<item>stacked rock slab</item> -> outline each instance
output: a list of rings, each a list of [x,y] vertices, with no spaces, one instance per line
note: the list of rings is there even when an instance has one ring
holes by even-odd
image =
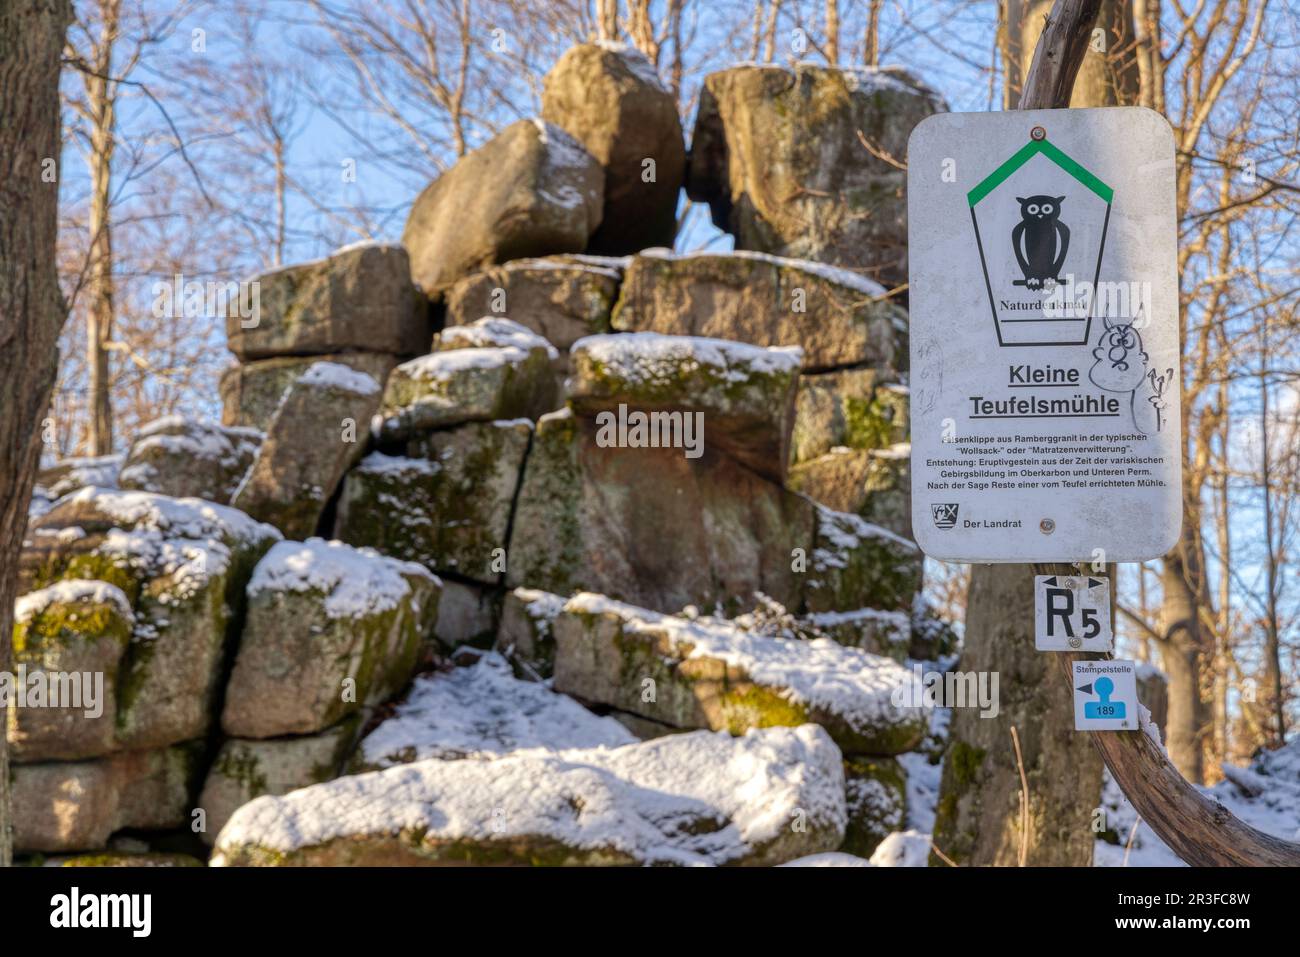
[[[249,428],[219,426],[213,423],[176,416],[167,416],[142,427],[128,452],[117,481],[121,488],[154,492],[175,497],[195,497],[228,505],[256,455],[264,437],[260,431]]]
[[[845,832],[844,778],[839,750],[820,727],[754,730],[738,738],[724,733],[697,732],[612,748],[516,752],[491,760],[427,760],[340,779],[278,797],[262,797],[240,808],[219,835],[213,865],[427,865],[434,864],[647,865],[772,864],[839,847]]]
[[[427,295],[440,297],[448,285],[476,270],[510,260],[561,253],[583,253],[601,219],[605,176],[600,164],[564,130],[540,120],[520,120],[456,163],[416,197],[401,239],[410,256],[411,278]]]
[[[411,281],[409,256],[401,246],[367,242],[345,247],[318,261],[282,267],[255,277],[249,286],[258,291],[251,310],[246,302],[231,305],[226,320],[228,346],[241,365],[222,374],[223,423],[266,429],[286,389],[318,359],[344,365],[375,378],[382,387],[387,373],[399,358],[424,353],[432,333],[427,303]]]
[[[433,353],[397,367],[390,379],[377,429],[382,448],[365,457],[346,477],[338,505],[335,534],[340,540],[419,562],[435,572],[457,576],[468,591],[462,604],[483,610],[492,600],[472,586],[498,586],[505,571],[509,534],[523,465],[532,441],[533,418],[555,404],[554,347],[526,328],[507,319],[487,317],[466,326],[450,327],[434,339]],[[460,627],[448,620],[446,635]]]
[[[193,796],[201,775],[202,743],[193,742],[159,749],[119,752],[96,760],[14,765],[12,791],[15,848],[19,853],[51,853],[103,849],[112,833],[123,829],[164,830],[188,825]]]
[[[676,230],[677,201],[685,170],[685,148],[674,96],[663,87],[653,65],[635,48],[610,42],[578,45],[565,52],[545,79],[542,101],[542,118],[568,131],[604,169],[604,197],[602,223],[589,240],[587,250],[594,253],[620,255],[655,246],[672,244]]]
[[[364,708],[387,699],[405,686],[415,668],[421,644],[436,620],[440,581],[422,567],[336,542],[311,539],[305,542],[280,542],[257,565],[248,587],[248,607],[243,636],[226,691],[221,728],[232,737],[260,739],[321,732]]]
[[[791,609],[908,608],[917,583],[919,555],[911,544],[849,516],[836,517],[782,486],[799,361],[798,349],[761,347],[702,338],[642,334],[592,337],[574,344],[568,408],[540,418],[526,465],[511,535],[507,584],[567,595],[585,589],[659,611],[675,611],[689,605],[738,608],[759,591]],[[887,564],[888,574],[867,571],[876,561]]]
[[[278,795],[332,779],[340,773],[356,741],[361,722],[360,714],[345,718],[330,728],[317,734],[263,740],[251,739],[227,739],[221,746],[207,773],[197,805],[206,815],[205,827],[200,835],[205,844],[212,845],[221,829],[239,807],[263,795]]]
[[[473,325],[446,330],[435,342],[435,351],[395,367],[385,390],[378,433],[381,443],[390,444],[408,441],[429,431],[465,423],[536,417],[554,405],[554,381],[551,365],[558,355],[547,341],[509,319],[486,317]]]
[[[369,376],[382,385],[398,361],[396,356],[382,353],[350,352],[310,356],[285,356],[236,364],[223,371],[219,386],[222,403],[224,425],[248,427],[264,432],[269,425],[286,390],[316,362],[323,361],[344,366]]]
[[[885,382],[907,368],[906,313],[884,297],[884,288],[851,272],[810,261],[789,259],[758,253],[674,254],[666,250],[648,250],[630,260],[611,321],[614,329],[730,339],[761,346],[799,346],[803,351],[803,372],[869,365]]]
[[[583,419],[606,420],[621,426],[629,409],[648,415],[646,445],[668,447],[675,434],[685,440],[692,417],[699,423],[698,448],[683,448],[687,458],[702,458],[707,447],[778,483],[784,479],[794,418],[794,402],[801,352],[796,348],[759,349],[728,341],[647,333],[591,337],[576,344],[571,357],[573,372],[565,387],[570,408]],[[631,421],[619,436],[617,427],[606,438],[605,447],[616,447],[620,436],[630,444],[637,440]]]
[[[122,590],[111,583],[70,578],[22,596],[14,605],[13,657],[21,684],[26,672],[62,673],[74,676],[67,695],[60,693],[58,701],[40,700],[10,711],[7,732],[12,760],[19,763],[34,760],[73,760],[103,756],[116,749],[117,683],[119,668],[136,623],[131,603]]]
[[[856,514],[897,534],[911,538],[910,471],[910,443],[901,443],[885,448],[862,448],[837,447],[818,457],[795,465],[791,471],[790,486],[835,510]]]
[[[893,755],[913,748],[929,726],[923,709],[894,704],[895,692],[909,680],[909,673],[895,661],[824,639],[809,641],[769,637],[748,632],[727,621],[662,615],[587,592],[571,597],[555,622],[555,689],[583,699],[613,707],[677,728],[708,728],[739,733],[751,728],[801,725],[812,721],[822,726],[847,754]]]
[[[906,372],[906,312],[888,298],[882,286],[847,270],[759,253],[674,255],[663,250],[651,250],[630,259],[611,322],[616,330],[716,336],[771,346],[796,344],[804,351],[789,458],[794,467],[791,486],[829,507],[858,514],[910,538],[910,518],[893,491],[907,489],[907,455],[874,454],[897,446],[906,439],[907,389],[900,383]],[[852,470],[830,453],[843,449],[874,453],[857,457],[864,465]]]
[[[627,259],[573,255],[518,260],[471,274],[453,284],[446,293],[445,321],[448,328],[468,325],[486,315],[512,319],[541,336],[564,353],[580,338],[610,331],[610,316],[618,294]]]
[[[24,852],[101,849],[111,832],[123,828],[160,829],[184,824],[201,770],[202,743],[211,729],[224,663],[242,613],[244,585],[259,557],[280,537],[275,530],[223,505],[144,492],[88,488],[69,494],[31,524],[21,557],[15,646],[19,665],[58,675],[63,689],[78,678],[83,683],[80,707],[13,709],[8,734],[17,764],[15,769],[16,847]],[[86,681],[92,681],[94,702],[86,700]]]
[[[801,63],[795,66],[745,65],[708,75],[703,86],[692,142],[687,188],[692,199],[709,203],[715,224],[735,235],[737,248],[811,259],[864,271],[891,287],[907,282],[905,176],[906,146],[911,130],[925,117],[944,108],[940,98],[901,69],[841,69]]]
[[[791,570],[791,554],[813,548],[813,505],[727,453],[728,449],[781,448],[789,431],[790,400],[797,372],[798,352],[686,337],[614,335],[580,340],[571,354],[578,373],[568,385],[594,403],[583,412],[570,408],[540,418],[525,470],[511,538],[507,584],[569,595],[584,588],[656,608],[675,610],[692,603],[710,607],[761,590],[792,606],[798,605],[799,577]],[[773,459],[768,468],[779,471],[781,462]],[[736,400],[729,418],[726,402]],[[703,407],[720,414],[712,420]]]
[[[246,318],[233,311],[226,320],[228,347],[241,362],[282,356],[322,355],[350,351],[397,355],[417,354],[426,347],[429,335],[421,301],[409,278],[409,258],[402,246],[364,243],[339,249],[325,259],[283,267],[256,277],[258,296],[256,316]]]
[[[280,542],[259,562],[248,585],[248,610],[241,643],[227,686],[221,725],[227,735],[208,771],[198,803],[207,817],[201,837],[209,844],[238,807],[262,795],[277,795],[332,779],[342,770],[370,708],[397,695],[409,682],[437,615],[442,583],[420,566],[335,542],[311,539],[305,542]]]
[[[267,521],[293,539],[313,536],[328,502],[348,468],[361,456],[369,436],[369,422],[379,407],[382,387],[370,377],[340,364],[316,362],[286,390],[267,429],[266,436],[248,472],[235,492],[233,504],[259,520]]]

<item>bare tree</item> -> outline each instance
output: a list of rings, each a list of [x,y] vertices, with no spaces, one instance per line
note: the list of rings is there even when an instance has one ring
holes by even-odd
[[[72,58],[83,64],[84,99],[71,98],[70,104],[86,120],[90,128],[87,160],[91,179],[89,222],[90,246],[88,261],[87,357],[89,401],[90,454],[98,456],[112,452],[113,430],[110,390],[109,349],[115,311],[114,267],[110,213],[113,157],[116,145],[116,115],[120,83],[114,78],[115,54],[121,31],[121,0],[96,0],[93,19],[77,17],[70,38]],[[129,75],[134,62],[123,66],[122,77]]]
[[[86,376],[85,424],[87,429],[87,451],[94,456],[113,452],[114,432],[112,353],[123,350],[113,331],[120,313],[119,260],[116,249],[117,202],[125,185],[153,166],[139,148],[130,148],[123,171],[116,169],[122,144],[118,129],[119,108],[126,91],[145,88],[129,78],[152,48],[169,37],[178,23],[196,5],[190,0],[181,0],[164,11],[138,0],[94,0],[82,5],[67,33],[65,58],[80,76],[80,88],[63,99],[76,121],[69,130],[69,138],[81,147],[88,168],[89,188],[86,215],[86,245],[82,264],[68,291],[75,307],[84,297]]]
[[[838,0],[825,0],[825,39],[824,48],[827,62],[834,66],[839,65],[840,59],[839,47],[840,27],[840,17]]]
[[[31,0],[25,4],[0,3],[0,77],[0,114],[6,121],[0,127],[0,172],[7,187],[0,191],[0,373],[10,397],[0,421],[0,474],[6,476],[0,490],[0,672],[12,672],[12,635],[17,559],[26,528],[32,484],[40,452],[41,428],[55,378],[58,335],[66,315],[56,267],[60,141],[59,110],[59,69],[66,28],[72,14],[68,0]],[[12,843],[7,739],[0,733],[0,866],[10,866]],[[7,724],[7,702],[0,701],[0,728]]]
[[[884,0],[869,0],[868,11],[864,36],[864,64],[876,68],[879,64],[880,48],[879,29],[881,10]]]

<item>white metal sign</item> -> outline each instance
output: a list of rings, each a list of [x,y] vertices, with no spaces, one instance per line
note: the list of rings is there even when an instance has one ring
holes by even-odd
[[[1076,661],[1072,663],[1074,698],[1075,726],[1076,730],[1136,730],[1139,726],[1135,663],[1127,660],[1099,660],[1095,661]]]
[[[1174,545],[1182,528],[1174,142],[1166,120],[1143,107],[932,115],[915,128],[908,154],[913,529],[918,543],[933,558],[970,562],[1137,561],[1159,557]]]
[[[1035,576],[1035,648],[1042,651],[1111,651],[1113,647],[1109,586],[1109,580],[1103,577]]]

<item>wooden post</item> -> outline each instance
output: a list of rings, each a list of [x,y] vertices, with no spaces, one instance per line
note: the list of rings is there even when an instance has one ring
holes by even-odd
[[[1185,780],[1154,741],[1144,730],[1088,732],[1119,787],[1144,821],[1184,862],[1194,866],[1300,866],[1300,845],[1272,837],[1236,819],[1221,804],[1209,800]],[[1036,48],[1018,109],[1067,108],[1102,0],[1057,0]],[[1072,661],[1112,658],[1106,653],[1046,652],[1057,656],[1067,692],[1074,695]],[[1033,574],[1070,576],[1080,573],[1068,563],[1034,564]]]

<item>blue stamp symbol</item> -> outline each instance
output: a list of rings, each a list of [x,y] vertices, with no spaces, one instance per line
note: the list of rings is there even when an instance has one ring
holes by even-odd
[[[1110,678],[1103,676],[1094,683],[1082,686],[1076,689],[1090,695],[1097,694],[1099,701],[1084,702],[1084,719],[1126,719],[1126,703],[1122,701],[1111,701],[1110,697],[1114,690],[1114,683]]]

